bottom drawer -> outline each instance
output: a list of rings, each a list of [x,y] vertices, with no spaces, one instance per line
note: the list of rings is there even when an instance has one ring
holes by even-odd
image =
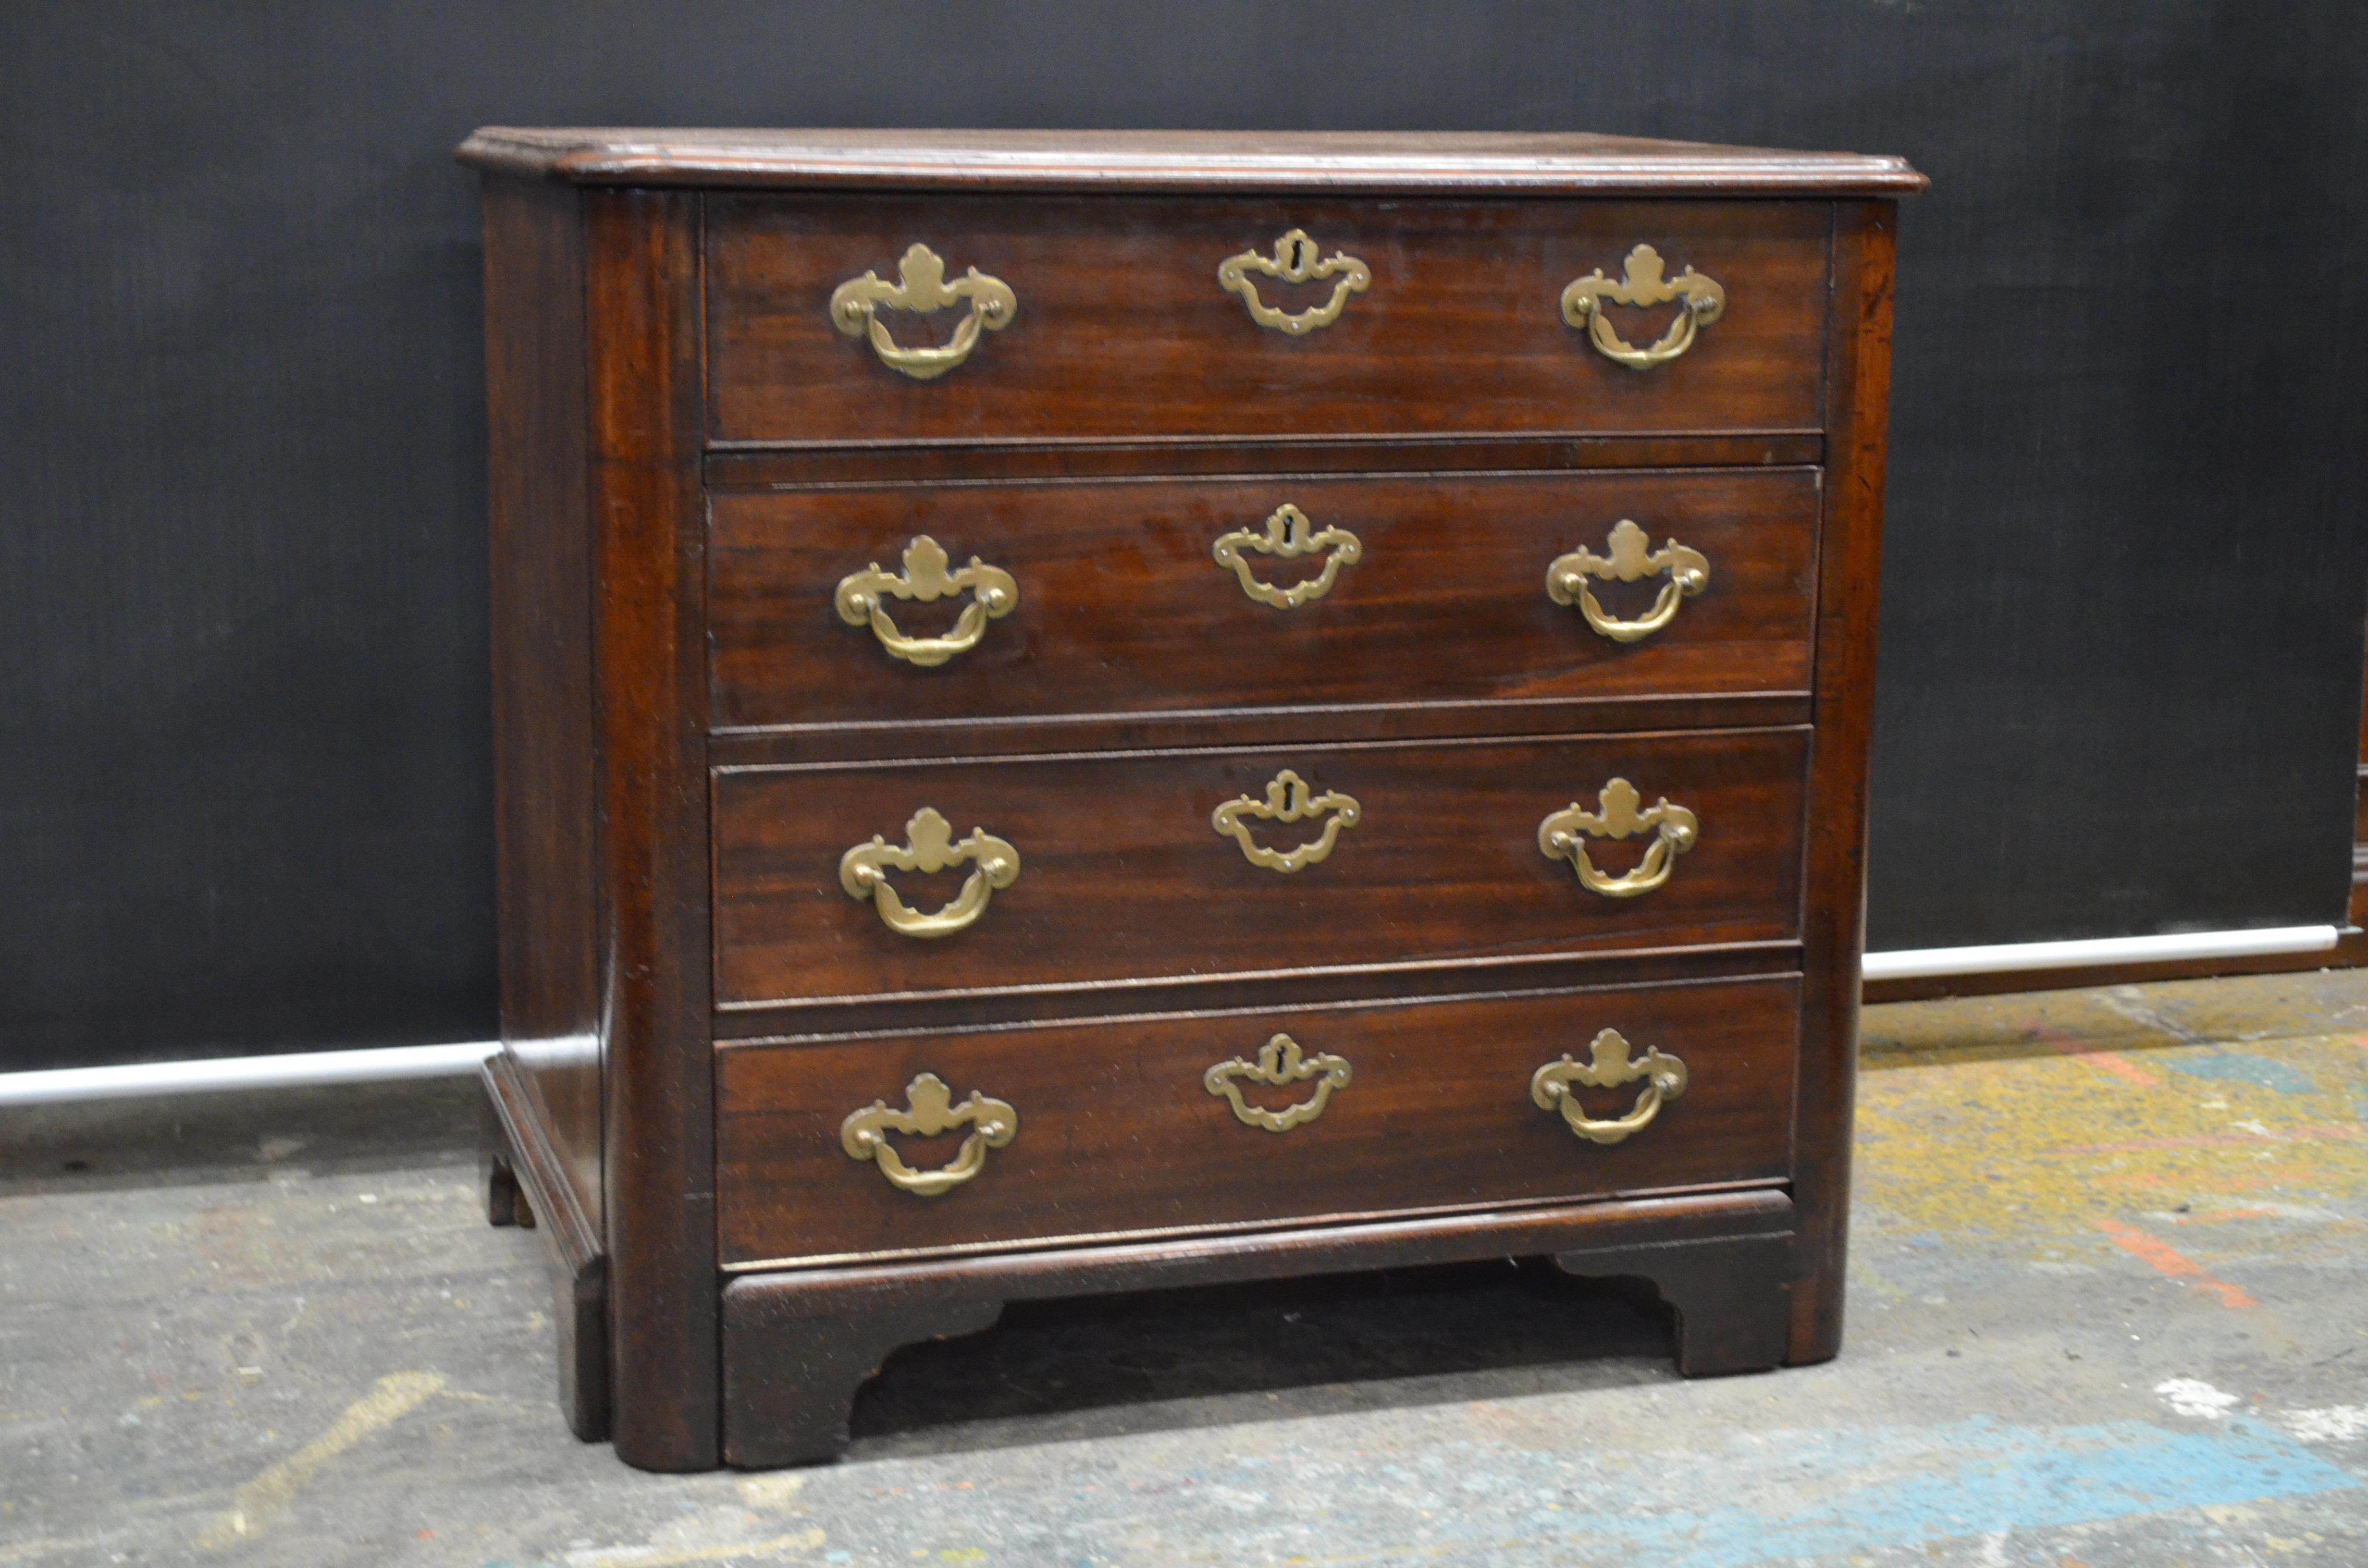
[[[1798,979],[1752,979],[1142,1018],[805,1044],[723,1047],[717,1062],[719,1201],[723,1261],[731,1267],[1291,1221],[1783,1178],[1788,1175],[1797,1035]]]

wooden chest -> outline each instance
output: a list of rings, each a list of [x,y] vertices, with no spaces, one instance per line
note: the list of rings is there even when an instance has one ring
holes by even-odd
[[[650,1469],[792,1463],[835,1453],[856,1385],[899,1343],[984,1326],[1008,1300],[1481,1256],[1546,1255],[1572,1272],[1650,1276],[1678,1310],[1679,1368],[1699,1374],[1830,1358],[1839,1332],[1895,199],[1924,183],[1900,161],[1578,136],[827,133],[485,130],[461,154],[484,171],[505,1050],[489,1069],[494,1217],[531,1216],[551,1241],[570,1419]]]

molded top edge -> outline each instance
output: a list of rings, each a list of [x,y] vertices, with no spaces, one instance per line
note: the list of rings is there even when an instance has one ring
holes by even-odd
[[[1921,192],[1930,182],[1901,158],[1841,153],[1804,153],[1588,134],[1467,132],[1363,132],[774,130],[487,127],[475,131],[456,152],[461,162],[484,170],[599,185],[1068,191],[1209,189],[1620,195],[1902,196]]]

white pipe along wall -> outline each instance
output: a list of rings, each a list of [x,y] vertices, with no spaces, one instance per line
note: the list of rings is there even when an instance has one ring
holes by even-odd
[[[0,1107],[244,1089],[271,1089],[473,1074],[499,1042],[480,1041],[0,1074]],[[1863,955],[1864,980],[1921,979],[2020,970],[2057,969],[2331,951],[2340,935],[2337,926],[2328,925],[2137,937],[1873,952]]]

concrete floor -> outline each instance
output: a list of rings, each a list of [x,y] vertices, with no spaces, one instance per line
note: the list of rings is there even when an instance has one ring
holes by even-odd
[[[474,1192],[472,1091],[446,1085],[0,1113],[0,1563],[452,1564],[634,1568],[685,1564],[2368,1564],[2368,973],[2333,973],[1895,1006],[1869,1011],[1849,1345],[1831,1366],[1689,1384],[1674,1378],[1653,1297],[1508,1265],[1017,1309],[992,1333],[901,1354],[865,1395],[848,1462],[803,1473],[666,1477],[632,1472],[559,1425],[537,1236],[483,1224]]]

